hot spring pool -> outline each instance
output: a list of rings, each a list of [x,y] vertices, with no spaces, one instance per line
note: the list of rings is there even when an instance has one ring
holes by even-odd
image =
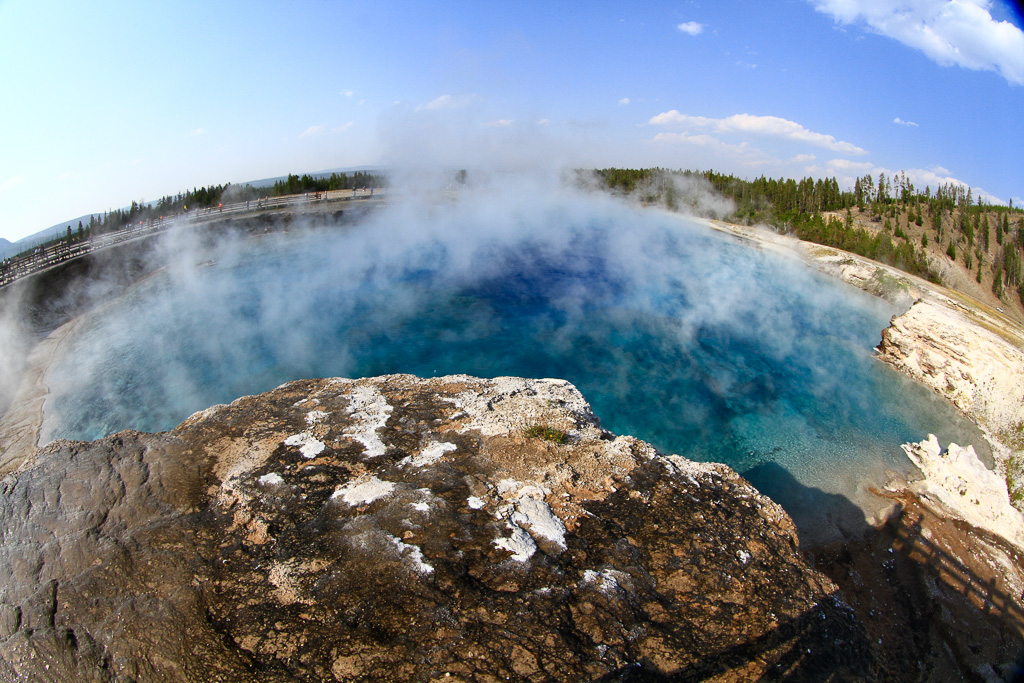
[[[850,501],[869,508],[865,486],[885,481],[885,471],[911,468],[899,445],[935,433],[942,442],[983,443],[978,431],[938,397],[874,359],[873,350],[895,309],[890,305],[778,255],[763,252],[680,217],[633,210],[606,200],[560,198],[501,213],[485,202],[413,210],[396,207],[358,226],[225,243],[210,251],[175,244],[176,262],[76,326],[45,379],[52,392],[46,404],[42,439],[94,439],[125,428],[153,431],[170,429],[193,412],[299,378],[390,374],[560,377],[581,389],[607,429],[644,438],[666,453],[727,463],[785,506],[808,538],[853,529],[864,516]]]

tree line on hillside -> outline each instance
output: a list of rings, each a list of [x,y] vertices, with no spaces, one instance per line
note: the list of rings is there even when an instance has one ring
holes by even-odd
[[[383,187],[386,183],[386,177],[382,175],[364,171],[357,171],[349,175],[345,173],[333,173],[329,176],[313,176],[306,174],[301,176],[289,174],[286,179],[275,182],[272,188],[271,196],[278,196],[291,195],[309,192],[316,192]]]
[[[162,197],[154,202],[132,201],[128,208],[110,210],[101,214],[91,215],[88,222],[79,221],[76,230],[69,224],[66,236],[59,236],[35,245],[17,256],[23,255],[39,247],[46,248],[62,242],[73,243],[81,241],[89,237],[119,230],[127,226],[171,216],[198,209],[213,208],[225,202],[253,201],[262,198],[317,192],[387,186],[386,176],[366,171],[357,171],[353,173],[333,173],[329,176],[298,175],[292,174],[268,187],[257,188],[249,184],[241,185],[227,184],[206,186]]]
[[[806,240],[860,254],[938,283],[940,279],[925,253],[930,241],[951,260],[960,260],[967,271],[977,268],[976,279],[981,284],[983,264],[990,270],[992,291],[999,299],[1015,292],[1024,305],[1024,219],[1020,207],[984,205],[981,197],[973,198],[971,188],[956,184],[941,184],[933,191],[929,185],[922,192],[903,173],[858,176],[852,188],[841,190],[836,178],[804,179],[757,177],[753,181],[713,171],[608,168],[592,171],[602,186],[612,192],[637,196],[643,201],[678,208],[679,195],[674,179],[699,180],[734,202],[735,209],[728,219],[739,223],[768,225]],[[853,212],[879,226],[871,231],[856,224]],[[922,231],[920,245],[910,241],[911,223]]]

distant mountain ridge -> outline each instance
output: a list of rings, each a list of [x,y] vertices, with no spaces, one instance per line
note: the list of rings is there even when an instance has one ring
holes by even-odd
[[[28,247],[44,242],[66,233],[67,228],[70,226],[72,231],[76,231],[80,220],[86,226],[93,215],[103,215],[101,214],[86,214],[86,215],[63,221],[31,235],[20,239],[12,243],[6,240],[1,241],[15,246]]]

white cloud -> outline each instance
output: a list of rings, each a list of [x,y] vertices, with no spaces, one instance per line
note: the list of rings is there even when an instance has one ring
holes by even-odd
[[[812,154],[799,154],[793,157],[792,161],[798,163],[808,163],[814,161],[816,158],[816,156]]]
[[[300,134],[300,137],[309,137],[319,135],[327,131],[327,127],[323,125],[312,125]]]
[[[703,32],[704,26],[698,22],[692,21],[677,24],[677,29],[682,32],[692,36],[696,36]]]
[[[354,124],[353,120],[348,122],[337,126],[333,129],[333,132],[340,132],[350,129]]]
[[[969,69],[997,71],[1010,83],[1024,84],[1024,32],[1009,22],[994,20],[989,11],[992,0],[809,0],[819,12],[832,16],[834,20],[843,24],[852,24],[863,21],[874,32],[894,39],[922,52],[941,66],[958,65]]]
[[[739,114],[722,119],[684,115],[675,109],[655,116],[648,121],[649,124],[682,129],[707,129],[717,133],[752,134],[779,138],[795,142],[802,142],[843,154],[856,155],[867,154],[865,150],[850,143],[836,140],[833,136],[811,131],[797,123],[780,117]]]
[[[911,121],[905,121],[899,117],[895,117],[893,122],[896,124],[905,126],[910,127],[918,127],[918,123]]]
[[[498,120],[492,121],[485,124],[485,125],[493,127],[505,127],[510,126],[514,123],[514,119],[500,119]]]
[[[346,97],[351,97],[354,95],[354,91],[346,89],[341,91],[340,90],[340,94]]]
[[[972,186],[951,175],[950,171],[940,166],[933,166],[928,169],[911,168],[894,170],[865,162],[855,162],[843,159],[835,159],[828,162],[826,168],[809,167],[807,172],[817,176],[836,176],[841,185],[852,188],[856,179],[866,174],[870,174],[877,180],[879,174],[884,174],[889,180],[902,172],[918,191],[923,192],[927,186],[934,192],[940,185],[970,187],[975,198],[980,197],[987,203],[1006,205],[1005,201],[981,188]]]
[[[426,104],[418,106],[416,110],[442,110],[462,108],[471,104],[479,99],[478,95],[474,94],[455,96],[444,94]]]
[[[630,99],[628,97],[624,97],[617,101],[621,105],[627,105],[630,103]]]
[[[904,172],[917,189],[922,190],[929,185],[934,192],[940,184],[949,185],[957,185],[965,187],[970,187],[975,198],[980,197],[988,204],[1006,204],[1006,202],[980,187],[972,187],[967,183],[952,176],[950,171],[940,166],[933,166],[928,169],[906,169]],[[874,173],[883,172],[889,177],[900,172],[884,168],[875,168]]]
[[[204,128],[198,128],[188,132],[186,135],[189,137],[195,137],[203,135],[207,132]]]

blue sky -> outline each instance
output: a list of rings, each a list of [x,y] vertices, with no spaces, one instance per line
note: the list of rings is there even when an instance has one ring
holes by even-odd
[[[1024,35],[1020,16],[1010,4],[980,0],[830,0],[634,2],[96,2],[0,0],[0,237],[16,240],[60,221],[199,186],[341,167],[369,165],[509,166],[656,166],[729,171],[740,176],[837,177],[843,186],[858,176],[904,170],[919,187],[946,182],[966,183],[993,202],[1024,204]]]

